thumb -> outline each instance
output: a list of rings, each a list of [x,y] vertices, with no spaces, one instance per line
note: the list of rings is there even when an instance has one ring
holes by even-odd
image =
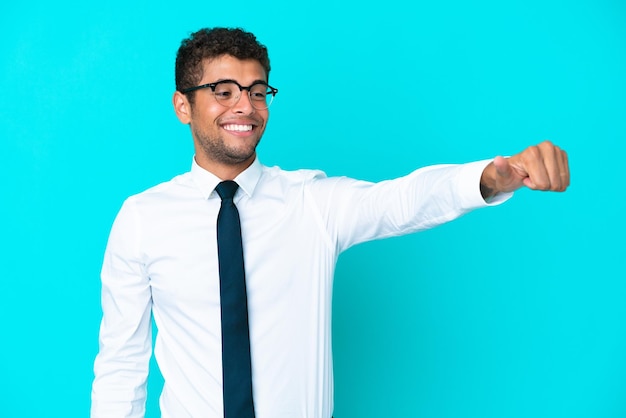
[[[505,158],[498,156],[492,161],[496,170],[496,174],[499,179],[499,182],[504,185],[508,185],[507,187],[513,186],[513,189],[517,189],[523,185],[530,188],[536,187],[529,177],[527,172],[523,168],[518,166],[517,162],[512,162],[509,158]],[[515,160],[515,157],[511,158]]]
[[[494,168],[495,166],[497,176],[498,176],[505,180],[510,179],[513,175],[513,169],[509,163],[507,159],[500,156],[498,156],[493,160]]]

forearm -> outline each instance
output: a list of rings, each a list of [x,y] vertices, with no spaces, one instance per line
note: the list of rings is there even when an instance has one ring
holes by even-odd
[[[92,400],[91,417],[117,417],[132,418],[144,416],[146,395],[146,383],[149,370],[149,363],[152,351],[151,301],[148,288],[140,292],[126,291],[126,295],[120,297],[120,291],[112,292],[107,287],[103,287],[103,318],[100,331],[99,344],[99,352],[94,363],[95,376],[92,388]]]

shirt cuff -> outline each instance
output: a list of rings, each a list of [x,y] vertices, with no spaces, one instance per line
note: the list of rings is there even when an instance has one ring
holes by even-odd
[[[472,209],[490,206],[496,206],[508,200],[513,196],[513,192],[505,193],[498,193],[489,199],[489,201],[485,201],[480,191],[480,180],[483,172],[487,165],[494,160],[490,159],[465,164],[461,165],[458,175],[458,179],[457,183],[459,188],[459,194],[461,201],[461,207],[468,209]]]

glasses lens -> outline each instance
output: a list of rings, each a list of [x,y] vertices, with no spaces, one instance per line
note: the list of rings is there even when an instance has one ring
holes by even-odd
[[[233,106],[236,102],[238,100],[240,91],[238,86],[232,82],[227,81],[217,83],[214,90],[214,95],[217,101],[223,105],[229,107]]]
[[[252,105],[257,109],[264,109],[268,108],[272,101],[274,96],[273,95],[270,88],[264,83],[259,83],[251,86],[249,92]]]

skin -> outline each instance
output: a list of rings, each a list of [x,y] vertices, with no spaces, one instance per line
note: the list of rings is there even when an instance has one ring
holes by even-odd
[[[256,157],[256,148],[264,132],[269,116],[269,110],[258,110],[252,107],[247,91],[243,91],[238,102],[231,108],[226,107],[216,101],[211,89],[196,90],[195,102],[192,106],[187,97],[178,91],[174,93],[173,104],[177,116],[182,123],[190,125],[198,165],[224,180],[231,180],[251,165]],[[203,62],[204,72],[199,85],[227,79],[234,80],[245,87],[259,80],[267,82],[267,76],[261,64],[255,60],[240,60],[229,55],[225,55]],[[237,131],[232,129],[233,125],[252,126],[251,131]]]
[[[177,91],[173,97],[173,104],[177,116],[182,123],[190,125],[195,149],[197,163],[223,180],[231,180],[251,165],[256,157],[256,148],[265,129],[269,116],[269,110],[257,110],[253,108],[247,94],[243,91],[237,104],[229,109],[216,101],[210,89],[197,90],[193,107],[185,95]],[[496,157],[483,171],[480,182],[480,188],[483,198],[489,199],[499,193],[515,191],[523,186],[535,190],[563,192],[570,185],[570,177],[567,153],[549,141],[544,141],[508,158]],[[243,86],[247,86],[258,80],[267,81],[267,75],[259,62],[255,60],[240,60],[228,54],[203,62],[204,72],[199,85],[226,79],[234,80]],[[251,125],[252,129],[244,132],[231,130],[232,125]]]
[[[534,190],[564,192],[570,184],[570,173],[567,153],[549,141],[545,141],[537,145],[528,147],[523,151],[509,158],[497,157],[484,170],[481,177],[480,187],[483,198],[488,199],[501,192],[512,192],[524,186]]]

